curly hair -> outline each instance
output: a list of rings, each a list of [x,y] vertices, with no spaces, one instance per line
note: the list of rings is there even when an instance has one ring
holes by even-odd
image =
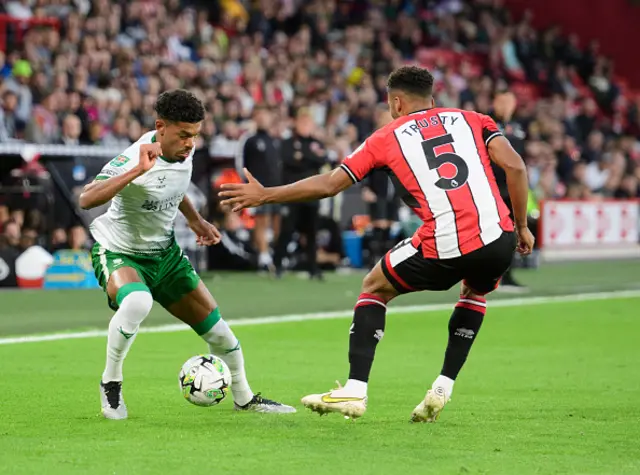
[[[175,122],[197,123],[203,121],[205,116],[205,109],[203,103],[192,93],[183,89],[168,90],[159,95],[154,105],[154,109],[160,119]]]
[[[410,94],[422,97],[428,97],[432,95],[434,79],[433,75],[426,69],[415,66],[403,66],[392,72],[388,78],[387,85],[388,90],[398,90]]]

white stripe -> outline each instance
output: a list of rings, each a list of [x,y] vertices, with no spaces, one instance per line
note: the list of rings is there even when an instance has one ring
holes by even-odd
[[[411,242],[411,238],[406,238],[401,244],[391,251],[389,256],[390,260],[391,267],[394,268],[399,264],[403,262],[417,253],[417,249],[413,246]]]
[[[415,120],[405,123],[394,131],[403,154],[413,172],[424,195],[435,221],[435,239],[438,256],[442,259],[460,256],[458,245],[457,232],[455,224],[455,215],[445,190],[438,188],[435,184],[440,177],[436,169],[430,170],[427,163],[427,159],[422,146],[423,138],[419,131],[414,131],[417,126]]]
[[[343,170],[347,172],[347,173],[356,184],[359,181],[353,172],[344,164],[342,164],[341,167]]]
[[[107,266],[107,264],[106,249],[99,244],[99,248],[98,253],[99,257],[99,261],[102,268],[102,272],[105,278],[105,287],[108,283],[110,277],[109,270]]]
[[[515,307],[556,303],[563,303],[630,298],[640,298],[640,290],[603,292],[541,297],[529,297],[497,300],[491,303],[492,308],[501,307]],[[227,321],[230,326],[247,326],[309,321],[338,319],[352,317],[353,309],[341,311],[301,314],[232,320]],[[93,330],[84,332],[58,333],[0,338],[0,345],[90,338],[95,337],[106,337],[108,333],[106,330]],[[452,308],[452,304],[430,304],[428,305],[399,306],[388,309],[389,314],[444,311]],[[191,328],[183,323],[173,324],[140,328],[139,333],[171,333],[191,330]]]
[[[356,304],[356,305],[362,302],[370,303],[374,303],[379,305],[385,308],[387,308],[385,304],[377,300],[373,299],[368,299],[364,298],[366,299],[359,299]]]
[[[503,135],[502,134],[502,133],[498,131],[499,132],[495,132],[491,135],[485,140],[485,146],[487,146],[491,140],[497,136]]]
[[[459,302],[468,303],[486,308],[487,306],[488,305],[484,302],[481,302],[476,300],[468,299],[459,299]]]
[[[456,154],[462,157],[469,168],[468,185],[478,212],[480,231],[480,238],[485,245],[489,244],[499,238],[503,234],[500,225],[500,218],[498,208],[478,150],[472,130],[461,112],[448,112],[438,115],[448,117],[452,117],[443,122],[448,133],[452,135]]]

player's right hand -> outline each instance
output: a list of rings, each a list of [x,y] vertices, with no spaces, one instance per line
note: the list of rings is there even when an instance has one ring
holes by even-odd
[[[362,198],[365,203],[373,203],[377,202],[377,196],[371,189],[367,187],[363,187],[362,190]]]
[[[518,228],[516,230],[518,242],[516,251],[522,255],[528,255],[532,252],[535,241],[535,239],[528,227],[524,227]]]
[[[140,155],[139,159],[138,168],[140,174],[146,173],[148,171],[154,166],[156,162],[158,157],[162,155],[162,150],[161,145],[157,142],[149,144],[144,144],[140,146]]]

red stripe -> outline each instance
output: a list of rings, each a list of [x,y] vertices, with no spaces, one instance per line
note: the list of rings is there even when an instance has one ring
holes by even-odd
[[[356,309],[363,306],[368,306],[372,305],[381,306],[385,308],[386,308],[386,305],[382,303],[377,303],[366,301],[364,301],[358,300],[354,308]]]
[[[501,197],[496,180],[491,167],[491,161],[489,156],[487,147],[484,142],[483,133],[483,126],[480,115],[476,113],[462,112],[470,125],[477,149],[481,159],[486,178],[488,181],[497,207],[500,220],[500,225],[503,231],[513,231],[514,229],[509,210]]]
[[[486,307],[484,307],[465,302],[458,302],[455,307],[458,308],[466,308],[480,313],[483,315],[487,314],[486,313]]]
[[[386,301],[381,297],[373,294],[363,293],[359,295],[358,300],[365,299],[375,300],[383,304],[386,304]]]
[[[385,261],[386,267],[389,272],[393,278],[399,284],[406,289],[410,291],[416,291],[416,289],[410,286],[402,279],[398,275],[391,265],[390,258],[390,251],[385,256]]]

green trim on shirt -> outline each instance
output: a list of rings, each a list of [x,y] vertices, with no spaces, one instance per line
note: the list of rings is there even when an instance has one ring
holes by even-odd
[[[171,161],[162,156],[157,157],[168,163],[176,163],[173,161]],[[152,135],[151,143],[155,143],[156,141],[156,134],[154,133],[153,137]]]

